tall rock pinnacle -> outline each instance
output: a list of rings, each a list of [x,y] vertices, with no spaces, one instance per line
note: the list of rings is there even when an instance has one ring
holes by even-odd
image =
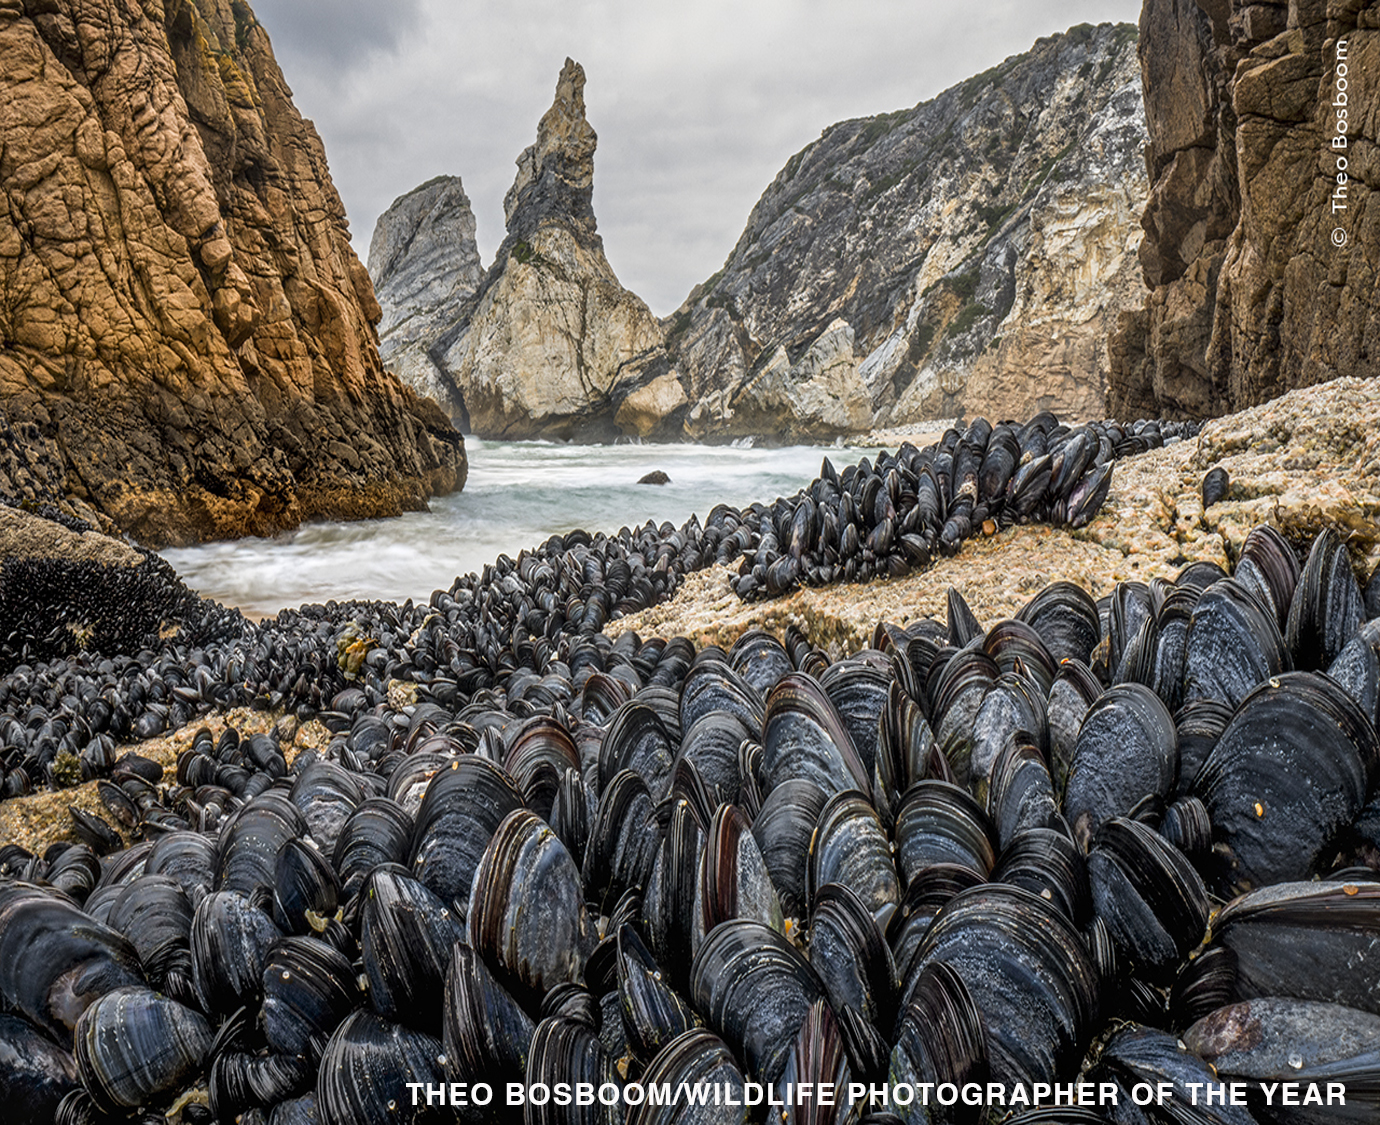
[[[524,150],[517,160],[518,173],[504,200],[506,228],[511,239],[526,239],[545,221],[558,220],[584,241],[593,238],[597,227],[592,205],[593,187],[593,157],[598,137],[587,120],[584,98],[585,74],[581,65],[567,58],[560,74],[553,104],[540,121],[536,143]]]
[[[368,267],[382,314],[377,326],[380,355],[386,367],[419,392],[442,402],[452,393],[449,381],[427,353],[431,343],[452,323],[456,311],[475,293],[484,275],[476,241],[476,222],[459,177],[440,176],[399,197],[378,220],[369,248]]]
[[[625,398],[662,373],[664,331],[643,301],[622,287],[605,257],[592,207],[595,134],[585,117],[583,68],[568,58],[561,72],[552,106],[541,119],[536,142],[519,156],[517,176],[505,199],[507,234],[492,265],[472,297],[452,313],[451,326],[434,339],[427,352],[450,392],[440,400],[462,427],[480,436],[512,439],[538,437],[596,440],[616,437],[615,414]]]

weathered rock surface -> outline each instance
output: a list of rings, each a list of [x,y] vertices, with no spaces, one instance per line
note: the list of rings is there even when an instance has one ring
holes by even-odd
[[[349,247],[345,217],[316,132],[296,111],[266,35],[243,0],[174,0],[141,6],[65,0],[26,5],[0,1],[0,179],[6,205],[0,216],[0,492],[18,499],[49,502],[155,545],[278,531],[311,516],[371,517],[422,506],[429,494],[462,486],[466,468],[462,441],[438,408],[383,372],[371,327],[380,314],[365,270]]]
[[[959,414],[1027,417],[1045,407],[1075,419],[1102,414],[1108,333],[1121,310],[1139,304],[1144,290],[1136,257],[1137,219],[1148,188],[1141,153],[1145,135],[1132,27],[1074,27],[914,108],[834,125],[789,161],[758,203],[722,271],[694,291],[669,323],[671,362],[690,405],[667,414],[661,436],[767,434],[816,439]]]
[[[430,344],[429,353],[449,384],[449,394],[439,399],[465,429],[484,437],[602,440],[619,434],[614,419],[625,398],[663,373],[650,366],[661,358],[663,329],[642,300],[622,287],[605,257],[592,206],[595,133],[586,119],[583,69],[568,58],[560,75],[553,105],[541,119],[536,142],[518,157],[518,173],[505,199],[507,234],[476,292],[457,309],[450,327]]]
[[[1110,406],[1120,416],[1160,413],[1189,417],[1220,414],[1341,375],[1372,377],[1380,371],[1380,309],[1374,301],[1380,257],[1380,226],[1371,195],[1380,183],[1380,14],[1360,0],[1297,0],[1289,4],[1223,0],[1145,0],[1140,47],[1150,144],[1147,156],[1153,179],[1141,256],[1150,293],[1144,308],[1126,315],[1113,343]]]
[[[475,218],[459,177],[439,176],[395,200],[377,222],[369,248],[368,269],[382,314],[377,326],[380,355],[386,367],[421,394],[443,401],[450,395],[450,384],[427,352],[429,345],[449,327],[455,311],[476,291],[484,274],[476,241]]]

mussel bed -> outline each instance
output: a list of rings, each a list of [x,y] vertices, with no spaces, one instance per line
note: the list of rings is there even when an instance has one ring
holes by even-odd
[[[1380,623],[1342,544],[1331,531],[1301,554],[1266,526],[1251,532],[1233,574],[1196,562],[1174,580],[1123,583],[1100,602],[1072,583],[1052,583],[1011,619],[984,626],[952,590],[946,622],[878,623],[870,648],[833,660],[793,626],[783,636],[751,631],[729,648],[697,647],[683,637],[609,639],[609,618],[664,597],[684,572],[744,554],[741,579],[795,560],[793,581],[835,581],[828,516],[865,497],[873,520],[855,577],[890,572],[878,546],[901,528],[933,480],[946,515],[914,517],[943,550],[961,464],[978,464],[964,517],[1069,519],[1071,492],[1115,442],[1024,513],[1010,506],[1020,455],[997,494],[982,481],[982,457],[1028,430],[974,427],[927,449],[836,472],[761,510],[717,508],[703,524],[559,537],[434,595],[427,606],[328,603],[204,644],[19,664],[0,685],[7,793],[33,781],[98,776],[109,819],[82,814],[78,839],[33,853],[0,845],[0,1077],[7,1121],[763,1121],[767,1107],[503,1103],[506,1084],[1038,1087],[1092,1081],[1122,1091],[1118,1103],[1058,1111],[1019,1108],[1009,1119],[1035,1121],[1364,1122],[1380,1115]],[[334,733],[291,761],[277,735],[200,732],[165,777],[160,766],[116,747],[242,702],[319,718]],[[1010,1107],[916,1101],[906,1106],[810,1099],[772,1119],[865,1124],[1001,1120]],[[1344,1083],[1348,1105],[1266,1105],[1259,1082]],[[1197,1104],[1188,1084],[1236,1079],[1255,1082],[1249,1106]],[[488,1083],[490,1107],[428,1104],[420,1089]],[[1174,1089],[1171,1109],[1135,1106],[1131,1091],[1143,1082]]]

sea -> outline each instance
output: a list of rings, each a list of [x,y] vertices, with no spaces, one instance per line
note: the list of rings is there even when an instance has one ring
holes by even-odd
[[[310,523],[286,534],[163,550],[161,554],[193,590],[253,616],[268,616],[304,604],[346,599],[426,600],[435,589],[449,589],[457,576],[480,570],[503,553],[514,559],[521,550],[538,547],[553,534],[580,528],[592,533],[667,521],[679,526],[695,512],[703,519],[718,502],[741,506],[792,495],[816,478],[826,455],[840,469],[883,448],[858,445],[760,447],[752,445],[640,444],[587,445],[490,441],[466,438],[469,476],[463,491],[431,500],[430,510],[382,520]],[[658,469],[670,479],[665,485],[638,484],[642,477]]]

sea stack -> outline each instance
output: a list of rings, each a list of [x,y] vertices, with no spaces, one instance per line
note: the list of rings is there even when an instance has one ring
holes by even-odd
[[[440,175],[398,198],[377,222],[369,248],[368,268],[382,313],[378,326],[380,355],[386,367],[418,392],[444,403],[450,399],[454,386],[429,355],[429,346],[448,326],[455,313],[478,288],[484,274],[476,241],[476,221],[460,177]]]
[[[433,344],[429,353],[452,383],[453,395],[442,403],[463,428],[481,437],[601,440],[617,436],[614,417],[622,397],[651,378],[650,364],[662,354],[663,330],[643,301],[620,285],[605,256],[592,207],[593,159],[597,138],[585,115],[583,67],[568,58],[560,74],[553,103],[540,122],[536,142],[519,156],[517,177],[505,198],[506,236],[476,294],[462,307],[454,326]]]
[[[153,546],[277,532],[312,517],[358,518],[396,514],[464,484],[464,444],[441,410],[383,371],[371,326],[380,316],[367,273],[349,246],[347,222],[316,130],[297,112],[264,31],[245,4],[100,5],[86,0],[52,0],[39,16],[14,3],[0,4],[0,178],[8,203],[0,221],[0,494],[12,502],[45,503]]]

